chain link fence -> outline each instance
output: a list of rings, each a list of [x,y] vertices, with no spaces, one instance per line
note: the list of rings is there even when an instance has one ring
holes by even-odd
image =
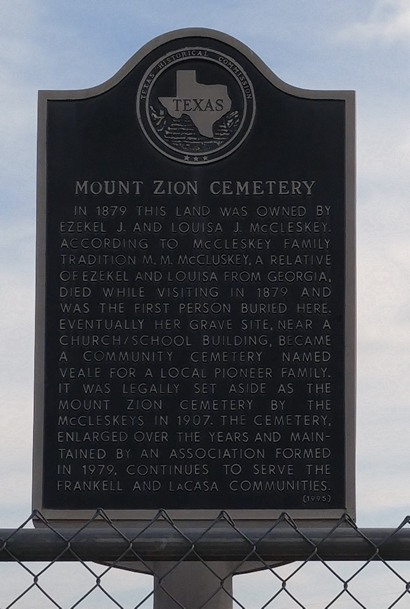
[[[195,599],[195,607],[209,609],[231,606],[246,609],[323,609],[327,608],[342,609],[410,609],[410,517],[406,517],[395,529],[361,529],[346,515],[334,524],[317,527],[296,522],[286,513],[273,522],[248,525],[243,521],[237,525],[224,511],[214,521],[195,525],[174,521],[162,510],[150,521],[127,524],[112,520],[106,512],[98,510],[88,522],[68,527],[49,522],[38,512],[34,512],[18,529],[0,529],[0,554],[1,566],[0,607],[22,609],[74,608],[89,609],[170,607],[192,609],[181,590],[186,588]],[[201,586],[203,576],[214,583]]]

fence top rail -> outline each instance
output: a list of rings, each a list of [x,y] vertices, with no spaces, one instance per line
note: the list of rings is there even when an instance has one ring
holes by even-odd
[[[287,562],[299,560],[347,561],[378,559],[393,561],[410,559],[410,528],[404,527],[405,522],[397,529],[385,528],[366,528],[360,529],[353,525],[341,525],[334,527],[296,527],[287,523],[273,524],[270,528],[241,526],[240,528],[226,522],[219,522],[208,528],[187,527],[179,528],[171,523],[155,522],[145,527],[137,527],[102,524],[98,526],[88,526],[78,529],[46,526],[35,529],[0,529],[0,561],[80,561],[115,562],[200,560],[205,561],[240,561]]]

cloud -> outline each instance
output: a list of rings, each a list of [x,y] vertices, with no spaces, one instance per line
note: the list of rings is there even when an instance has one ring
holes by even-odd
[[[389,43],[402,42],[408,44],[410,33],[410,5],[408,0],[378,0],[375,5],[369,16],[366,20],[356,22],[348,26],[342,30],[341,37],[357,43],[361,43],[375,40],[379,42]]]

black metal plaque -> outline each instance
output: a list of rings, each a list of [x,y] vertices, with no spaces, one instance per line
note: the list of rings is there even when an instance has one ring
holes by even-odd
[[[306,515],[333,514],[352,508],[354,344],[352,121],[353,95],[349,92],[307,92],[282,83],[238,41],[208,30],[186,30],[161,37],[142,50],[107,84],[85,91],[40,93],[39,234],[35,457],[35,505],[51,514],[81,512],[99,507],[130,515],[164,508],[194,513],[225,509],[256,514],[285,510]]]

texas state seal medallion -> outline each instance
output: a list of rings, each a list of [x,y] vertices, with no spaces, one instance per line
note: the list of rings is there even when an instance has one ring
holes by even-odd
[[[167,54],[151,65],[145,74],[138,89],[137,100],[137,114],[140,125],[146,137],[154,147],[167,157],[186,164],[197,165],[214,162],[231,154],[241,146],[250,132],[253,124],[255,113],[255,98],[252,85],[245,72],[237,61],[226,55],[211,49],[198,47],[190,47]]]

